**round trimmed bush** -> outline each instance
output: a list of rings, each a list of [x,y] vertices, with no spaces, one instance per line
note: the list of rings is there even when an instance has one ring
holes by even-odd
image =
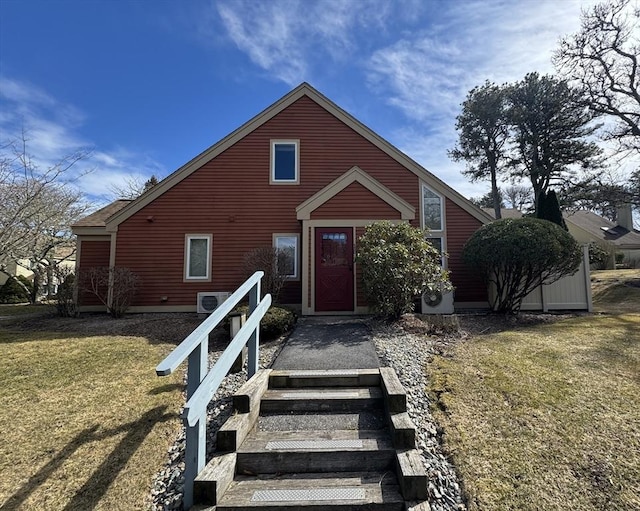
[[[30,302],[30,298],[29,293],[14,277],[10,277],[0,288],[0,303],[7,304],[27,303]]]
[[[470,237],[463,249],[463,260],[468,266],[481,275],[487,285],[496,287],[489,292],[492,308],[499,312],[518,314],[523,298],[541,284],[550,284],[565,276],[573,274],[578,270],[582,257],[581,248],[569,233],[556,224],[549,221],[535,218],[520,218],[518,219],[502,219],[483,226]]]

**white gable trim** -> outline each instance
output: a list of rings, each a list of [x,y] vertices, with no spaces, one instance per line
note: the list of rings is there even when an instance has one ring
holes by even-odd
[[[379,198],[401,213],[402,220],[411,220],[415,219],[415,208],[393,192],[356,166],[355,166],[339,177],[301,204],[296,209],[298,220],[309,220],[312,212],[338,194],[350,185],[355,182],[359,183]]]

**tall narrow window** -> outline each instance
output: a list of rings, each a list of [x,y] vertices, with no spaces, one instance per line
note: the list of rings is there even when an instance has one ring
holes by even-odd
[[[425,239],[439,252],[440,256],[440,264],[443,268],[444,266],[444,260],[443,239],[440,237],[426,237]]]
[[[426,186],[423,185],[422,189],[423,201],[422,205],[423,207],[423,227],[433,231],[443,231],[442,201],[441,197]]]
[[[288,277],[290,279],[298,279],[298,234],[276,234],[274,237],[274,246],[278,251],[278,257],[277,262],[278,270]]]
[[[298,141],[288,140],[286,141],[272,141],[271,152],[271,183],[294,184],[299,181],[299,168]]]
[[[187,235],[185,247],[185,280],[210,280],[211,254],[211,235]]]

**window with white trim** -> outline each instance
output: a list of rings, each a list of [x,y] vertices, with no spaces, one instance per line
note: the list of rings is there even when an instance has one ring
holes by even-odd
[[[425,239],[439,252],[440,256],[440,264],[443,268],[445,264],[445,256],[443,244],[443,238],[439,237],[433,237],[427,236]]]
[[[423,223],[423,228],[429,229],[431,231],[443,231],[443,198],[425,185],[422,185],[422,201]]]
[[[297,184],[299,181],[299,142],[296,140],[271,140],[271,169],[270,182],[273,184]]]
[[[184,274],[185,280],[192,280],[207,281],[211,280],[210,270],[211,266],[211,254],[212,236],[204,234],[191,234],[186,236],[185,241],[185,272]]]
[[[299,236],[296,234],[275,234],[273,238],[274,242],[274,246],[278,251],[278,258],[277,260],[278,270],[286,275],[289,279],[294,280],[299,278],[298,267],[298,254]]]

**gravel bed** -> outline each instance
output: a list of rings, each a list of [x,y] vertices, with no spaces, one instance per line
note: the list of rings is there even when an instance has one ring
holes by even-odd
[[[185,430],[183,426],[174,444],[169,448],[167,460],[162,470],[157,473],[153,483],[148,508],[157,511],[177,510],[182,509],[182,505],[184,478]],[[246,370],[240,373],[230,374],[224,379],[209,405],[207,412],[207,461],[211,459],[216,447],[216,434],[219,429],[231,415],[232,409],[232,396],[247,380]],[[269,368],[284,345],[286,338],[282,337],[276,340],[265,343],[260,346],[259,364],[260,368]],[[225,347],[210,347],[209,356],[209,363],[210,367],[215,363],[222,353]]]
[[[408,413],[416,426],[417,444],[427,471],[429,481],[428,485],[429,503],[432,511],[459,511],[467,509],[462,496],[460,482],[453,467],[443,453],[437,424],[429,411],[429,400],[425,390],[427,383],[426,365],[433,356],[447,350],[450,344],[456,342],[455,338],[445,335],[432,335],[408,331],[400,326],[392,325],[372,324],[373,339],[380,361],[380,365],[394,368],[407,392],[407,405]]]

